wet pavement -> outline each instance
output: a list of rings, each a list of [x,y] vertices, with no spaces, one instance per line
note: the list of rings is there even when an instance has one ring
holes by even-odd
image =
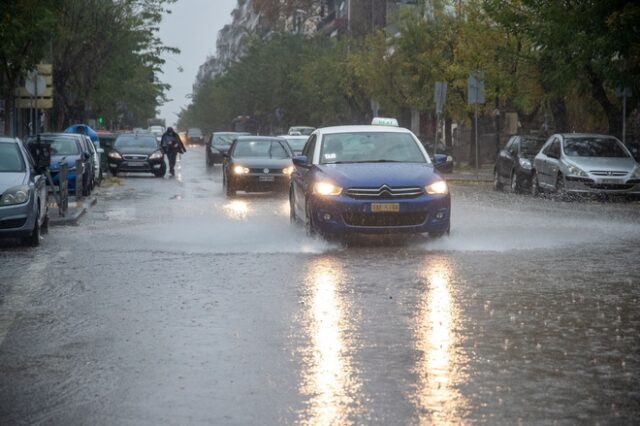
[[[568,202],[495,192],[487,184],[454,184],[451,237],[435,240],[424,237],[396,240],[359,239],[346,244],[307,237],[301,227],[290,225],[285,194],[241,195],[230,201],[223,196],[220,166],[206,171],[202,147],[193,147],[182,159],[176,179],[129,175],[97,192],[98,203],[74,226],[53,228],[38,249],[25,249],[4,241],[0,245],[0,424],[238,424],[292,424],[315,425],[362,424],[638,424],[640,410],[640,203],[621,200],[609,204],[594,200]]]

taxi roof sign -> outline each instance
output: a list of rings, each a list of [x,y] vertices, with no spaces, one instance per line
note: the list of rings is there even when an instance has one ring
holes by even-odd
[[[398,127],[399,125],[397,119],[393,118],[378,117],[374,117],[371,124],[373,125],[388,126]]]

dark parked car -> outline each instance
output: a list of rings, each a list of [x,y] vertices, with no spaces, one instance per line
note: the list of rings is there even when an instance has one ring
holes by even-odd
[[[218,163],[222,164],[223,160],[223,155],[227,153],[232,143],[237,136],[249,135],[249,133],[235,132],[216,132],[211,134],[205,146],[206,160],[206,166],[212,166]]]
[[[533,159],[545,143],[545,139],[535,137],[515,135],[511,137],[505,146],[500,152],[496,160],[494,171],[494,186],[496,190],[502,190],[504,185],[508,185],[512,193],[530,190],[533,173]]]
[[[286,141],[280,138],[274,137],[240,136],[233,143],[224,159],[223,166],[223,185],[226,196],[234,196],[238,190],[249,192],[265,192],[275,190],[288,190],[291,174],[294,169],[292,161],[292,153]]]
[[[51,148],[51,157],[50,170],[54,185],[59,185],[59,174],[60,164],[66,163],[68,168],[68,188],[69,194],[76,194],[76,161],[80,159],[83,165],[82,187],[82,195],[86,196],[90,195],[94,174],[94,155],[89,146],[92,143],[86,141],[84,135],[68,133],[50,133],[40,135],[41,142],[50,144]],[[37,138],[30,138],[28,144],[35,143]]]
[[[108,154],[109,160],[109,167],[112,174],[114,176],[121,172],[133,172],[152,173],[157,177],[163,177],[166,173],[166,164],[164,160],[164,156],[159,143],[153,134],[149,133],[123,133],[115,140],[112,151]]]
[[[47,190],[45,177],[37,167],[33,159],[19,139],[0,137],[0,237],[18,237],[31,246],[37,246],[40,242],[40,234],[48,230],[47,199]]]

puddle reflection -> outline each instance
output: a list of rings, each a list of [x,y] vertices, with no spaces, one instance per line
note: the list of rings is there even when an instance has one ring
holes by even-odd
[[[454,330],[459,319],[456,305],[451,292],[451,280],[453,272],[448,260],[444,257],[427,259],[421,273],[425,287],[418,307],[416,319],[416,346],[421,355],[415,368],[418,379],[415,400],[420,423],[449,424],[463,424],[465,420],[461,417],[464,409],[465,401],[456,386],[462,382],[460,366],[464,365],[462,355],[456,352],[456,335]]]
[[[307,278],[308,298],[305,302],[305,321],[310,339],[310,346],[305,353],[305,367],[302,379],[301,393],[311,396],[308,406],[302,416],[300,423],[310,425],[329,425],[348,424],[350,415],[354,413],[359,385],[356,381],[350,354],[353,350],[353,345],[343,331],[347,322],[347,307],[342,295],[344,277],[341,264],[336,259],[328,258],[314,260]]]
[[[231,219],[240,220],[244,220],[247,218],[249,211],[249,207],[247,202],[242,200],[234,200],[227,203],[223,206],[226,216]]]

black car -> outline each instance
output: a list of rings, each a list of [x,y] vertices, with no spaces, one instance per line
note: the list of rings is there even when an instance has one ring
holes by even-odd
[[[163,177],[166,173],[166,165],[163,152],[155,136],[150,133],[125,133],[118,136],[114,143],[113,148],[108,155],[109,167],[112,175],[115,176],[121,172],[133,172],[152,173],[157,177]]]
[[[227,196],[233,196],[239,190],[250,192],[265,192],[275,190],[287,190],[289,186],[291,173],[293,172],[292,153],[287,143],[284,139],[273,137],[241,136],[235,139],[228,152],[224,155],[223,168],[223,183],[224,191]]]
[[[204,142],[204,137],[202,132],[201,129],[197,128],[189,128],[187,131],[187,139],[189,144],[203,144]]]
[[[237,136],[249,135],[249,133],[235,132],[215,132],[210,135],[205,145],[206,161],[206,166],[212,166],[218,163],[222,164],[223,160],[223,155],[227,153],[232,143]]]
[[[500,152],[496,160],[494,171],[494,186],[496,190],[502,190],[505,185],[509,185],[512,192],[519,192],[531,186],[532,170],[532,163],[534,158],[544,144],[546,139],[529,136],[523,136],[517,135],[511,137],[504,148]]]

